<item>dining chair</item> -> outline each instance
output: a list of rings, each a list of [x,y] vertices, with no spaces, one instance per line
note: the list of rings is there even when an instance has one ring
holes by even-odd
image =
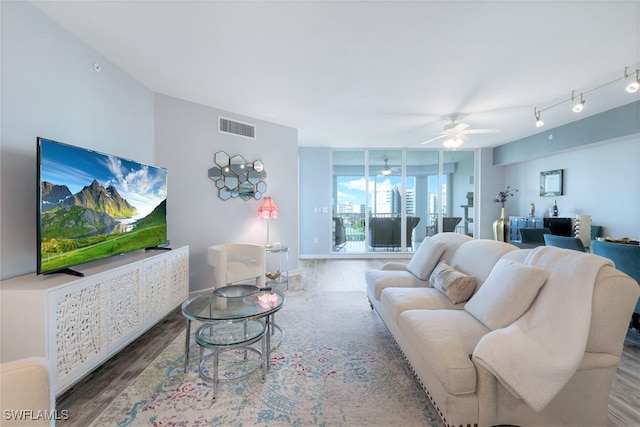
[[[585,253],[585,248],[583,242],[579,238],[573,237],[561,236],[550,234],[543,234],[545,245],[580,251]]]
[[[551,230],[547,228],[520,228],[519,230],[521,238],[521,243],[535,244],[545,245],[544,234],[551,234]]]

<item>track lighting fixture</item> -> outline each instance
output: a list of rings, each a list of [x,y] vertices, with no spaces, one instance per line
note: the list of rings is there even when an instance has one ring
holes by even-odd
[[[580,94],[580,101],[573,106],[572,110],[577,113],[578,113],[582,112],[584,107],[585,101],[583,97],[583,94]],[[572,92],[572,103],[574,100],[574,92]]]
[[[640,89],[640,70],[636,70],[635,75],[635,80],[626,87],[626,91],[630,93],[634,93]],[[625,70],[625,78],[627,77],[626,72],[626,67]]]
[[[534,109],[534,114],[536,119],[535,123],[536,127],[541,127],[545,124],[544,123],[540,117],[540,111],[535,108]]]
[[[580,93],[579,98],[579,102],[575,103],[576,97],[575,92],[572,90],[571,97],[544,108],[540,108],[534,107],[535,123],[536,127],[542,127],[544,123],[541,118],[541,113],[568,102],[574,103],[572,110],[577,113],[583,111],[585,103],[584,96],[591,93],[622,80],[626,80],[630,77],[636,77],[630,84],[626,86],[626,91],[630,93],[636,93],[640,88],[640,69],[637,69],[631,73],[627,72],[629,67],[625,67],[624,70],[623,76],[602,84],[589,90]]]

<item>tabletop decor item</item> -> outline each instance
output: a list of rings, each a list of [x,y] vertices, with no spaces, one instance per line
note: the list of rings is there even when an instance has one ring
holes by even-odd
[[[518,190],[519,189],[513,189],[508,185],[505,190],[498,192],[496,197],[494,200],[495,203],[501,203],[501,215],[493,224],[493,228],[494,240],[508,242],[510,238],[509,233],[509,222],[506,211],[505,205],[509,197],[513,197]]]
[[[272,280],[276,280],[277,279],[281,276],[281,272],[278,270],[269,270],[271,271],[267,271],[265,274],[266,277]]]

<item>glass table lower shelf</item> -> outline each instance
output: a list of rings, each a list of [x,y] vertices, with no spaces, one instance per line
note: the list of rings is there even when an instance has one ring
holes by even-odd
[[[265,336],[267,332],[267,323],[260,320],[242,320],[240,321],[225,321],[203,324],[196,332],[195,336],[196,342],[200,347],[199,374],[205,381],[211,381],[213,385],[212,396],[212,401],[216,400],[218,387],[220,381],[233,381],[241,379],[260,369],[262,370],[262,380],[265,376],[268,362],[265,358],[267,354]],[[261,346],[261,350],[250,346],[259,342]],[[206,350],[210,350],[210,354],[206,356]],[[209,365],[208,361],[212,361],[212,366]],[[253,358],[248,356],[253,354]]]

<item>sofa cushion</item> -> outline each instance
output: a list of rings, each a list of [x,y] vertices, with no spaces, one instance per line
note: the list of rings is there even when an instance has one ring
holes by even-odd
[[[453,255],[450,262],[448,264],[454,268],[468,275],[473,275],[476,279],[476,291],[480,288],[490,273],[496,262],[509,252],[519,250],[516,246],[504,242],[485,239],[474,239],[460,245]]]
[[[365,272],[365,278],[367,285],[367,291],[368,297],[376,300],[380,300],[380,294],[385,287],[423,287],[427,286],[427,282],[421,280],[412,274],[405,270],[378,270],[372,269]]]
[[[407,338],[408,342],[414,343],[415,347],[420,349],[420,362],[425,365],[441,383],[448,393],[458,395],[474,393],[476,389],[476,371],[470,357],[480,339],[489,332],[488,328],[464,310],[407,310],[400,315],[399,326]]]
[[[476,285],[475,278],[465,274],[451,267],[444,262],[440,262],[435,268],[429,278],[429,284],[443,293],[455,304],[467,301],[472,295]]]
[[[443,242],[427,237],[422,242],[417,250],[407,265],[407,270],[409,271],[422,280],[426,281],[443,254],[447,246]]]
[[[451,265],[450,261],[456,251],[460,245],[469,241],[474,240],[473,238],[465,234],[451,232],[439,233],[429,238],[440,241],[444,243],[446,247],[445,251],[440,260]]]
[[[526,258],[533,249],[528,248],[530,249],[521,249],[512,251],[507,253],[503,255],[500,259],[507,259],[518,262],[523,263],[525,262]]]
[[[501,259],[496,264],[482,286],[472,298],[465,304],[465,310],[471,314],[491,330],[507,327],[525,313],[531,305],[547,278],[547,272],[542,268],[523,264],[507,259]]]
[[[390,287],[383,290],[380,296],[380,303],[392,317],[394,322],[397,323],[400,315],[403,311],[415,309],[462,309],[464,304],[454,304],[448,297],[438,290],[430,287],[412,288],[402,288]]]

